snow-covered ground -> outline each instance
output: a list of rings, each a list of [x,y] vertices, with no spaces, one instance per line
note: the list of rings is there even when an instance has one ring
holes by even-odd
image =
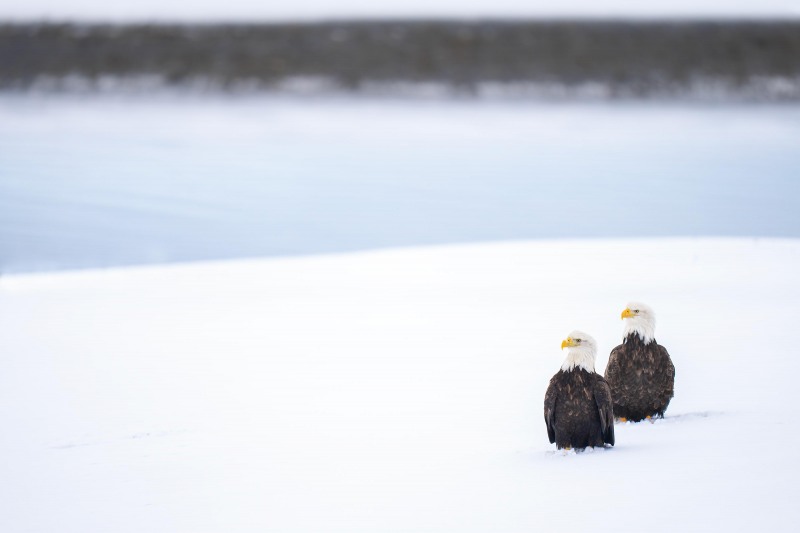
[[[0,96],[0,272],[112,266],[126,264],[323,253],[402,246],[546,238],[702,235],[800,237],[800,179],[800,107],[795,105],[720,105],[637,103],[542,103],[510,98],[458,100],[279,96],[241,96],[227,99],[178,93],[144,97],[118,95],[45,97],[10,95]]]
[[[0,19],[25,20],[49,18],[53,20],[174,21],[247,21],[315,20],[337,18],[436,17],[459,18],[492,17],[532,17],[645,18],[797,18],[800,14],[800,7],[795,0],[761,0],[757,2],[744,0],[682,0],[651,2],[635,0],[611,0],[600,2],[585,0],[567,0],[559,2],[540,0],[387,0],[373,3],[362,0],[297,0],[291,3],[267,2],[256,0],[230,0],[223,2],[212,0],[189,0],[170,2],[155,0],[126,0],[110,2],[101,0],[28,0],[24,2],[6,2],[0,5]]]
[[[658,239],[526,242],[407,249],[302,258],[213,263],[5,277],[0,280],[0,456],[0,530],[6,532],[346,532],[699,531],[794,531],[797,523],[798,428],[796,324],[800,311],[800,240]],[[677,369],[676,396],[663,422],[617,426],[617,447],[578,455],[560,455],[547,441],[541,408],[547,381],[561,364],[560,340],[576,327],[595,335],[600,347],[599,372],[621,333],[619,313],[630,298],[649,302],[658,313],[657,339],[670,350]]]

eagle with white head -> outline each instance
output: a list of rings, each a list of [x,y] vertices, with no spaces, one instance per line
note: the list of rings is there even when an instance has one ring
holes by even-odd
[[[582,449],[589,447],[613,445],[615,441],[611,391],[605,379],[594,371],[594,365],[597,349],[595,340],[587,334],[579,331],[573,331],[561,344],[561,349],[568,348],[568,354],[559,372],[554,375],[546,392],[544,404],[544,416],[550,442],[555,443],[558,449]]]
[[[612,350],[605,372],[605,377],[611,387],[614,415],[620,420],[637,422],[644,419],[659,418],[663,416],[674,394],[675,369],[667,350],[655,341],[655,314],[649,306],[636,302],[630,302],[620,316],[625,322],[623,343]]]

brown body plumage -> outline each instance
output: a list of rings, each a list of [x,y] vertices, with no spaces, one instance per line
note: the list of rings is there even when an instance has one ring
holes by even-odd
[[[614,418],[612,407],[611,391],[605,379],[598,374],[578,367],[568,370],[560,370],[551,380],[545,396],[544,415],[549,439],[551,443],[556,443],[558,449],[594,447],[614,444]]]
[[[663,417],[666,410],[674,394],[674,386],[675,368],[666,349],[653,339],[647,344],[638,333],[629,333],[621,344],[612,350],[605,372],[605,377],[611,389],[614,416],[636,422],[649,417]]]

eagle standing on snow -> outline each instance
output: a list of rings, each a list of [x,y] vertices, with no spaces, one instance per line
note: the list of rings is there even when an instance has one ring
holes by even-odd
[[[544,401],[544,416],[550,442],[556,444],[558,449],[582,448],[608,445],[614,445],[614,420],[612,408],[611,391],[605,379],[594,371],[596,344],[593,338],[582,332],[574,331],[562,343],[561,348],[569,347],[568,354],[559,372],[551,379]]]
[[[656,342],[654,336],[655,316],[651,308],[641,303],[630,303],[622,313],[621,318],[626,320],[623,343],[612,350],[605,372],[605,377],[611,387],[614,415],[621,421],[637,421],[663,416],[674,394],[674,383],[675,369],[667,350]]]

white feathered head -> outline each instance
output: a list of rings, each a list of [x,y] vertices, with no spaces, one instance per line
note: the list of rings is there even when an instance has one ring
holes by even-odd
[[[630,302],[622,312],[621,317],[625,322],[624,336],[626,337],[630,334],[634,333],[638,334],[647,345],[654,340],[655,319],[655,315],[652,309],[645,304],[638,302]]]
[[[594,365],[597,348],[596,341],[589,335],[583,332],[575,330],[567,338],[562,341],[561,348],[569,348],[568,354],[561,368],[563,371],[569,371],[573,369],[577,366],[589,372],[594,372]]]

